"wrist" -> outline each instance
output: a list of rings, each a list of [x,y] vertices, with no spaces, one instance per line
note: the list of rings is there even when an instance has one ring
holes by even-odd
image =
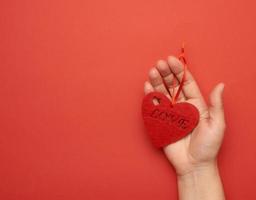
[[[205,163],[201,163],[201,164],[196,166],[191,170],[183,174],[178,174],[177,177],[179,192],[180,199],[194,199],[199,200],[203,199],[212,200],[212,199],[217,200],[224,200],[225,198],[223,188],[219,174],[218,166],[217,165],[217,161],[213,160],[215,161]]]
[[[192,164],[192,166],[187,169],[183,171],[177,172],[177,178],[180,179],[190,179],[207,174],[218,174],[218,169],[217,160],[213,160],[209,161],[200,163]]]

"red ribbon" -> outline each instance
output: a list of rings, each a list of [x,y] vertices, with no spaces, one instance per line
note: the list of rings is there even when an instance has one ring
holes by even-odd
[[[173,84],[172,82],[173,87],[171,88],[173,88],[172,95],[172,104],[175,104],[179,96],[185,81],[186,77],[187,62],[185,56],[184,43],[183,43],[181,48],[181,52],[178,58],[179,58],[179,59],[183,64],[183,76],[180,82],[178,90],[175,95],[175,78],[173,78]]]

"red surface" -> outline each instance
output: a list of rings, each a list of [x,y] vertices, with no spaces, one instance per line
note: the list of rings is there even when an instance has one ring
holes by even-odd
[[[255,185],[256,177],[256,140],[255,121],[256,105],[255,84],[256,67],[255,52],[256,48],[255,9],[256,4],[254,0],[244,1],[240,0],[190,1],[158,0],[132,0],[128,1],[112,0],[103,1],[93,0],[0,0],[0,7],[0,124],[0,200],[29,200],[84,199],[88,200],[115,199],[129,200],[133,199],[160,200],[175,199],[177,194],[175,175],[169,164],[160,151],[153,148],[144,131],[140,109],[143,92],[143,83],[146,79],[149,68],[153,66],[157,60],[173,53],[178,54],[182,42],[186,41],[186,54],[189,67],[197,79],[206,96],[216,83],[222,81],[226,82],[225,95],[225,106],[228,126],[223,147],[220,153],[220,170],[228,199],[236,200],[247,199],[256,199]]]
[[[143,98],[142,107],[142,113],[144,124],[148,134],[150,140],[155,147],[160,148],[177,141],[189,134],[195,128],[198,123],[199,118],[199,114],[198,110],[195,106],[191,104],[186,102],[178,103],[173,103],[162,93],[156,92],[152,92],[148,94]],[[157,100],[160,104],[155,105],[153,100]]]

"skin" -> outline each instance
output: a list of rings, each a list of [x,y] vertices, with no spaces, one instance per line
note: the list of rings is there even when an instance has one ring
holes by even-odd
[[[209,98],[211,105],[207,105],[194,78],[188,69],[186,72],[186,79],[181,94],[179,95],[178,102],[187,102],[192,104],[198,108],[200,115],[199,125],[194,129],[192,133],[180,140],[163,148],[165,155],[176,170],[179,194],[179,199],[184,200],[225,200],[224,192],[217,164],[217,155],[223,139],[225,128],[225,122],[222,97],[224,88],[224,84],[222,83],[217,84],[212,91]],[[163,60],[159,60],[156,65],[149,72],[149,80],[145,82],[144,89],[145,94],[154,91],[158,91],[163,93],[170,99],[173,89],[173,79],[175,79],[175,90],[176,92],[183,74],[183,65],[181,61],[174,56],[168,56],[167,61]]]

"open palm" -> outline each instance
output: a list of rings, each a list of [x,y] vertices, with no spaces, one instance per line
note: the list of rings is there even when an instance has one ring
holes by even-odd
[[[207,105],[202,95],[198,86],[191,73],[187,69],[186,74],[186,79],[182,88],[182,91],[178,98],[178,102],[187,102],[192,104],[198,108],[200,115],[199,125],[194,129],[192,133],[180,140],[163,148],[168,159],[172,163],[178,174],[183,174],[187,173],[195,167],[214,161],[222,142],[225,128],[225,124],[222,100],[222,94],[224,87],[223,83],[218,84],[213,90],[210,95],[210,106]],[[153,91],[158,91],[164,93],[170,100],[173,90],[173,78],[177,84],[176,83],[174,91],[177,91],[183,75],[183,65],[180,60],[173,56],[169,56],[167,61],[161,60],[157,61],[156,67],[152,68],[149,73],[149,81],[145,82],[144,90],[146,94]]]

